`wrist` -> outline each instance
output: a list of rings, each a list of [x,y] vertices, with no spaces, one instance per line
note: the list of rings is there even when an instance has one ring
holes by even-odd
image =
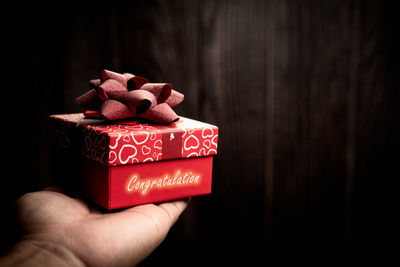
[[[0,259],[0,266],[11,266],[85,266],[85,264],[71,251],[65,247],[59,244],[52,242],[48,241],[36,240],[21,240],[5,255]]]

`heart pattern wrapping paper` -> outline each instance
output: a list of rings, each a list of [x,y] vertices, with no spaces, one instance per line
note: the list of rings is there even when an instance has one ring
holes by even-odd
[[[217,153],[218,134],[218,127],[205,123],[182,117],[177,121],[169,125],[151,124],[137,120],[107,123],[103,120],[92,119],[88,119],[81,113],[76,114],[52,115],[53,121],[56,125],[53,128],[52,136],[53,142],[60,146],[65,148],[75,141],[70,139],[76,137],[72,132],[76,129],[81,130],[80,139],[80,148],[81,154],[90,159],[112,166],[141,163],[158,161],[175,158],[187,158],[214,155]],[[177,141],[173,148],[179,152],[170,152],[166,149],[167,143]]]

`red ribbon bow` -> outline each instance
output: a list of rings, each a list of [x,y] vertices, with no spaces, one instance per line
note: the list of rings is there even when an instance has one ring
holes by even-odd
[[[77,103],[81,105],[85,110],[84,115],[91,118],[103,117],[109,120],[116,120],[134,117],[136,116],[147,119],[160,124],[169,124],[178,120],[179,118],[172,108],[183,101],[184,95],[172,89],[171,83],[150,83],[147,79],[128,73],[122,74],[103,69],[100,73],[100,79],[90,80],[90,90],[76,98]]]

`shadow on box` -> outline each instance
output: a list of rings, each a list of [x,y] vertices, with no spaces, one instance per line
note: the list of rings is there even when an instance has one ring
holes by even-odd
[[[88,174],[82,171],[88,169],[83,167],[87,164],[90,164],[89,160],[86,159],[74,151],[69,151],[76,149],[65,150],[59,147],[54,146],[51,151],[52,157],[51,169],[52,177],[54,177],[54,185],[62,187],[66,194],[72,197],[78,197],[83,199],[91,205],[95,206],[103,211],[107,211],[107,210],[94,202],[85,194],[84,188],[88,186],[88,180],[83,178]],[[98,184],[102,184],[100,180]]]

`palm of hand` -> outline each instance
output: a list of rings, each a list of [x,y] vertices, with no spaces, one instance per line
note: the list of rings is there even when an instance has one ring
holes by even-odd
[[[86,264],[97,266],[120,266],[136,264],[147,256],[163,241],[169,230],[181,213],[187,207],[187,202],[182,200],[155,205],[151,204],[139,206],[112,213],[104,213],[90,208],[86,203],[79,199],[71,198],[58,192],[48,191],[25,194],[17,203],[21,226],[25,234],[24,238],[52,242],[67,248]]]

